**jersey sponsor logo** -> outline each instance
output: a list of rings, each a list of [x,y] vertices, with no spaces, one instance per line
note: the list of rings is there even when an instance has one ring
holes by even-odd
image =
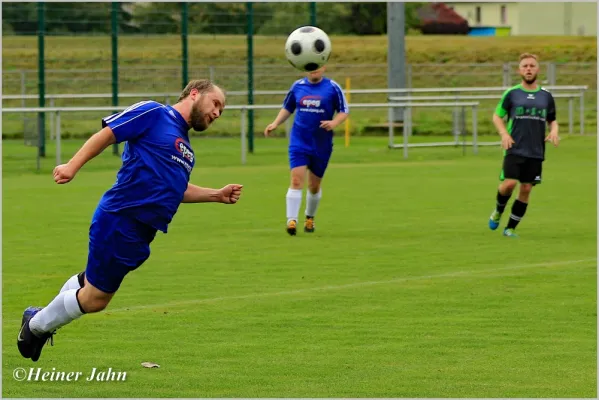
[[[194,159],[194,154],[193,152],[184,141],[182,138],[177,138],[175,142],[175,147],[180,154],[186,159],[193,163]]]
[[[321,96],[315,95],[309,95],[302,97],[299,101],[300,106],[299,111],[313,113],[318,113],[322,114],[326,111],[321,107],[322,100]]]
[[[300,106],[308,108],[312,107],[316,107],[316,108],[320,107],[321,103],[321,97],[319,96],[313,95],[309,95],[301,98],[299,104],[300,102]]]
[[[534,107],[529,107],[520,106],[516,107],[514,119],[531,119],[536,120],[545,121],[547,116],[547,110],[545,109]]]
[[[191,174],[192,166],[190,163],[193,163],[194,159],[194,153],[181,137],[175,140],[175,147],[177,151],[181,154],[182,158],[176,155],[171,155],[172,160],[180,164]]]

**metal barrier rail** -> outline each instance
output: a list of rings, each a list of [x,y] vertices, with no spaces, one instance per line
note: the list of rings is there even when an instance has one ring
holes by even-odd
[[[414,103],[410,102],[396,103],[359,103],[349,104],[349,108],[388,108],[389,136],[389,148],[403,148],[404,158],[408,158],[408,147],[441,146],[456,145],[452,143],[409,144],[408,140],[411,130],[411,109],[422,107],[472,107],[472,133],[473,139],[470,144],[464,141],[463,145],[472,145],[474,154],[477,154],[477,148],[478,144],[477,137],[478,128],[477,124],[477,112],[478,102],[430,102]],[[1,108],[2,113],[55,113],[54,117],[56,148],[56,164],[61,164],[61,112],[102,111],[114,112],[125,110],[127,106],[102,106],[100,107],[44,107],[22,108]],[[230,110],[241,110],[241,163],[246,165],[247,157],[247,111],[262,109],[280,109],[282,105],[231,105],[226,108]],[[407,112],[403,127],[403,144],[394,144],[393,108],[405,108]]]
[[[552,94],[554,98],[568,98],[568,123],[569,133],[573,134],[574,118],[574,106],[573,102],[574,98],[578,98],[580,106],[579,109],[579,114],[580,134],[584,135],[584,91],[581,90],[579,93],[554,93]],[[500,99],[500,96],[490,95],[471,95],[455,94],[457,95],[433,96],[391,96],[387,99],[390,101],[409,101],[432,100],[454,100],[458,101],[469,100]]]
[[[356,89],[344,90],[345,93],[356,94],[382,94],[405,93],[447,93],[482,92],[505,91],[511,87],[456,87],[454,88],[400,88],[396,89],[390,88],[360,89]],[[46,94],[44,99],[73,99],[96,98],[112,98],[112,93],[97,93],[95,94]],[[162,92],[158,93],[119,93],[118,98],[162,98],[179,97],[181,92]],[[584,91],[588,90],[588,86],[543,86],[547,89],[557,91],[561,90],[576,91]],[[32,94],[18,94],[16,95],[3,95],[1,100],[11,100],[38,99],[40,95]],[[257,90],[252,92],[255,95],[284,95],[288,93],[288,90]],[[232,96],[238,96],[247,95],[248,91],[227,91],[226,94]]]

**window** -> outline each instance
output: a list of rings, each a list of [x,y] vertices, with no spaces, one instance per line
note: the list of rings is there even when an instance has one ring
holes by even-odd
[[[481,22],[481,8],[482,7],[478,6],[476,8],[476,20],[475,20],[477,24],[480,24]]]
[[[507,23],[507,10],[505,5],[502,5],[500,9],[500,13],[501,23],[502,25],[506,25]]]

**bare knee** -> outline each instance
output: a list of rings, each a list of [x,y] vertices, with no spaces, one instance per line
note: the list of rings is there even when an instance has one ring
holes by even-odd
[[[531,184],[521,184],[520,187],[518,199],[522,202],[528,203],[529,197],[532,190],[533,185]]]
[[[499,187],[499,191],[503,196],[511,195],[515,188],[517,184],[516,180],[509,179],[502,182]]]
[[[109,303],[113,296],[113,293],[107,293],[103,292],[96,288],[90,285],[86,281],[86,285],[78,291],[77,299],[80,305],[84,312],[88,313],[92,313],[99,312],[105,309]]]
[[[305,167],[298,167],[291,170],[290,187],[292,189],[303,189],[304,179],[306,170]]]
[[[290,187],[293,189],[301,189],[302,187],[302,179],[299,177],[291,175]]]

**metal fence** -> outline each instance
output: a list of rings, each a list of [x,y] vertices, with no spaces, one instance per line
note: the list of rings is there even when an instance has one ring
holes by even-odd
[[[514,63],[492,64],[412,64],[407,67],[407,87],[421,89],[467,87],[508,86],[519,82]],[[52,107],[89,106],[106,106],[116,104],[111,89],[110,69],[88,69],[47,70],[48,94],[45,105]],[[597,109],[596,63],[542,63],[541,84],[551,86],[554,82],[560,85],[588,86],[582,103],[565,99],[557,104],[560,116],[576,114],[577,123],[585,123],[581,130],[595,132]],[[178,98],[180,67],[131,67],[127,66],[119,68],[119,90],[117,104],[149,99],[172,104]],[[389,101],[385,92],[372,93],[366,89],[387,87],[387,64],[330,64],[326,74],[351,93],[351,102],[368,103]],[[284,95],[291,84],[300,75],[291,68],[255,65],[255,88],[253,96],[253,104],[270,104],[283,101]],[[239,65],[207,65],[190,69],[190,76],[211,77],[228,91],[228,105],[248,104],[247,87],[247,68]],[[3,107],[34,107],[39,105],[36,70],[24,69],[17,71],[3,71]],[[67,115],[63,121],[68,132],[81,131],[93,131],[96,125],[88,122],[89,116],[83,113]],[[23,124],[32,127],[34,123],[22,115],[20,124],[14,115],[3,118],[3,137],[18,137],[23,131]],[[353,134],[366,134],[370,125],[384,123],[384,118],[373,122],[365,112],[358,112],[351,116]],[[414,117],[416,133],[435,134],[433,125],[417,122],[424,119],[424,110],[414,110]],[[494,100],[480,100],[480,112],[490,114],[496,105]],[[482,134],[492,131],[492,125],[483,118],[480,127]],[[50,120],[46,127],[47,134],[51,134],[52,125]],[[573,119],[569,117],[569,131],[573,131]],[[256,127],[264,122],[256,119]],[[213,134],[226,134],[214,130]],[[269,114],[265,109],[261,115]]]
[[[453,100],[451,101],[478,100],[484,103],[489,107],[489,101],[494,106],[506,87],[470,87],[436,88],[386,89],[353,89],[345,91],[346,96],[354,98],[359,95],[380,96],[385,96],[387,101],[408,101],[413,102]],[[576,104],[579,110],[579,133],[584,134],[585,112],[585,91],[589,90],[587,86],[547,86],[546,88],[555,92],[554,96],[556,100],[566,99],[568,104],[566,113],[560,111],[560,115],[567,115],[568,133],[574,133],[574,124],[575,120],[574,109]],[[88,94],[79,95],[75,94],[58,94],[45,96],[50,107],[56,107],[55,101],[68,100],[73,104],[81,104],[82,99],[93,99],[98,100],[111,98],[111,94],[106,93]],[[179,96],[179,93],[152,93],[148,94],[138,93],[123,94],[120,96],[127,99],[136,98],[153,98],[168,104]],[[28,145],[38,145],[33,136],[36,130],[31,117],[26,113],[21,114],[22,121],[22,132],[31,132],[27,141]],[[288,92],[285,90],[256,91],[256,97],[264,97],[265,101],[272,101],[273,95],[282,97]],[[459,110],[454,110],[451,117],[454,137],[460,123]],[[28,100],[36,95],[5,95],[2,100]],[[50,138],[54,139],[55,133],[54,114],[50,114],[49,129]],[[247,92],[243,91],[231,91],[228,96],[245,96]],[[253,132],[249,132],[251,147],[253,142]],[[237,110],[236,106],[228,106],[228,110]],[[39,138],[42,146],[46,136]],[[21,129],[18,125],[13,125],[12,129]],[[382,122],[384,117],[379,116]],[[410,129],[410,135],[414,132]],[[73,113],[69,117],[73,117]],[[410,117],[414,117],[411,113]]]
[[[351,102],[380,103],[388,101],[386,93],[360,93],[353,90],[388,87],[386,20],[386,3],[229,3],[222,2],[168,3],[65,3],[39,2],[35,3],[6,3],[2,4],[3,34],[3,93],[10,95],[30,95],[34,97],[3,98],[3,107],[23,107],[116,106],[127,100],[145,99],[157,93],[170,93],[179,91],[188,78],[209,77],[229,92],[228,105],[281,103],[282,94],[258,95],[261,91],[286,90],[301,74],[287,63],[283,54],[283,44],[288,34],[299,25],[316,24],[335,37],[333,55],[326,73],[352,94]],[[484,56],[489,50],[483,38],[470,53],[482,55],[475,58],[462,53],[461,60],[507,60],[493,63],[451,63],[464,48],[458,43],[465,38],[444,37],[433,47],[415,37],[405,39],[416,47],[407,48],[406,83],[407,88],[433,88],[511,86],[519,80],[511,51]],[[545,85],[585,85],[589,88],[584,97],[585,131],[596,125],[596,62],[561,62],[561,60],[593,60],[585,55],[588,37],[578,39],[573,51],[547,52],[555,43],[546,41],[539,49],[542,58],[540,80]],[[15,138],[37,125],[43,134],[51,132],[52,121],[38,123],[25,116],[3,116],[3,136]],[[93,132],[96,124],[89,121],[89,113],[72,113],[62,119],[65,130],[74,135]],[[359,110],[352,115],[353,134],[365,133],[371,125],[384,123],[384,115],[373,121],[367,111]],[[418,134],[434,134],[437,126],[426,121],[424,109],[413,111],[414,132]],[[48,97],[48,103],[40,98],[45,94],[112,94],[101,98]],[[263,124],[270,110],[251,112],[249,132],[254,132],[254,116],[261,112],[264,120],[256,119],[256,126]],[[480,100],[480,112],[490,111],[494,106],[490,100]],[[578,104],[563,100],[559,110],[569,110]],[[419,7],[418,3],[405,3],[406,24],[412,7]],[[481,118],[480,129],[490,131],[493,126]],[[169,103],[175,100],[170,95],[156,100]],[[137,98],[124,98],[121,93],[140,94]],[[438,116],[443,123],[452,119],[445,114]],[[228,134],[217,129],[209,134]],[[560,40],[555,47],[564,45]]]
[[[453,107],[452,121],[453,133],[457,143],[460,136],[464,137],[465,114],[464,110],[467,106],[472,108],[472,128],[473,140],[469,145],[463,140],[463,146],[470,145],[474,146],[476,151],[476,137],[479,131],[477,114],[480,102],[466,102],[462,100],[483,100],[490,99],[497,100],[506,87],[463,87],[461,88],[425,88],[403,89],[354,89],[353,93],[391,95],[389,99],[390,103],[350,103],[351,108],[388,108],[389,112],[386,118],[389,135],[389,148],[404,148],[404,154],[407,158],[408,137],[413,133],[413,120],[412,109],[432,107],[436,110],[442,107]],[[57,162],[60,162],[60,145],[62,126],[60,112],[89,112],[98,111],[115,112],[123,108],[107,106],[100,107],[82,107],[2,108],[3,117],[7,114],[26,115],[34,112],[44,116],[51,112],[51,131],[57,142]],[[574,99],[579,99],[580,107],[580,134],[584,134],[584,93],[588,88],[584,86],[548,86],[549,89],[556,91],[554,98],[567,98],[570,104],[568,124],[571,134],[573,127],[574,117],[572,112]],[[252,149],[253,133],[247,129],[247,112],[255,110],[275,110],[280,109],[280,105],[233,105],[228,107],[229,110],[237,110],[241,112],[239,127],[242,149],[242,162],[245,163],[245,155],[247,151],[247,143]],[[395,121],[392,114],[396,108],[404,109],[403,133],[404,143],[399,145],[394,142]],[[264,94],[285,93],[285,91],[271,91]],[[46,140],[40,137],[41,141],[33,144],[38,146]],[[428,145],[435,145],[444,146],[441,142],[435,142]],[[470,94],[482,92],[487,93],[496,93],[495,95],[483,94]],[[347,140],[349,133],[346,125],[345,135]],[[393,96],[394,94],[403,94],[403,96]],[[434,96],[430,93],[443,94]],[[24,122],[29,121],[26,117]]]
[[[478,142],[477,131],[477,102],[455,102],[407,102],[373,103],[363,104],[353,103],[348,106],[353,109],[359,109],[363,108],[370,109],[376,108],[387,109],[388,137],[388,147],[393,148],[403,148],[404,159],[408,157],[408,148],[413,147],[454,146],[460,143],[438,142],[422,144],[409,143],[410,129],[410,117],[412,108],[468,107],[472,109],[472,142],[466,142],[466,129],[462,133],[462,146],[472,146],[475,155],[477,151]],[[61,114],[66,113],[99,111],[106,112],[122,111],[126,107],[113,107],[106,106],[102,107],[43,107],[21,108],[2,108],[3,115],[14,113],[18,114],[29,113],[45,114],[50,113],[54,115],[52,119],[54,127],[56,146],[56,165],[62,164],[61,139],[62,141]],[[228,108],[240,111],[240,128],[241,163],[246,164],[248,149],[248,140],[247,113],[251,110],[279,110],[281,105],[235,105]],[[393,121],[393,110],[397,108],[406,109],[407,118],[402,131],[403,142],[399,144],[395,143],[395,131]],[[38,170],[40,164],[38,152]],[[481,143],[485,145],[490,143]]]
[[[434,120],[433,128],[436,134],[453,137],[455,143],[464,135],[466,122],[464,108],[473,104],[458,104],[468,100],[478,100],[472,116],[475,120],[472,131],[481,132],[481,127],[489,124],[488,118],[483,119],[481,126],[476,114],[480,111],[484,112],[496,105],[506,87],[490,87],[419,88],[405,89],[352,89],[346,92],[346,96],[354,98],[359,95],[384,96],[386,101],[398,104],[409,104],[404,107],[399,105],[395,106],[404,112],[403,130],[404,138],[414,135],[414,120],[417,124],[425,120]],[[90,126],[84,138],[97,131],[98,111],[115,112],[120,108],[111,106],[77,107],[53,107],[39,108],[24,107],[12,108],[3,107],[3,121],[13,121],[11,129],[22,131],[25,145],[32,146],[45,149],[46,135],[40,136],[39,124],[44,123],[45,119],[39,117],[48,115],[49,137],[60,141],[61,131],[69,133],[74,129],[82,129],[80,122]],[[552,91],[557,103],[562,99],[568,102],[567,113],[560,111],[560,121],[567,121],[568,133],[574,133],[574,125],[577,115],[579,123],[579,134],[585,134],[585,92],[588,86],[546,86]],[[239,137],[233,132],[242,132],[242,137],[253,152],[254,134],[246,124],[247,111],[256,112],[275,112],[281,105],[227,105],[228,116],[226,120],[228,134]],[[351,113],[352,123],[360,113],[362,118],[375,119],[379,134],[384,134],[383,125],[389,129],[390,147],[399,148],[405,145],[398,145],[393,142],[395,123],[389,123],[393,118],[380,113],[373,113],[364,109],[373,108],[365,103],[351,102],[360,105]],[[78,95],[71,94],[55,95],[45,95],[50,100],[68,100],[76,104],[81,102],[81,98],[96,100],[110,98],[110,93]],[[272,100],[273,96],[287,94],[286,90],[257,91],[259,96]],[[180,93],[153,93],[151,97],[168,100]],[[3,99],[15,101],[23,97],[27,98],[33,95],[6,95]],[[126,98],[138,97],[148,98],[141,93],[121,94]],[[349,143],[350,130],[348,120],[345,125],[346,144]],[[245,96],[245,91],[231,92],[231,96]],[[428,110],[426,105],[432,102],[439,106]],[[287,120],[286,133],[290,131],[291,118]],[[454,105],[453,109],[447,106],[447,101],[452,101]],[[575,103],[578,107],[580,113],[574,113]],[[118,153],[118,146],[113,146],[114,154]],[[65,115],[61,118],[59,111],[65,111]],[[30,110],[38,110],[37,116]],[[368,104],[382,104],[374,101]],[[240,113],[241,117],[235,115],[236,111]],[[486,107],[481,105],[487,101]],[[267,118],[272,121],[273,116]]]

